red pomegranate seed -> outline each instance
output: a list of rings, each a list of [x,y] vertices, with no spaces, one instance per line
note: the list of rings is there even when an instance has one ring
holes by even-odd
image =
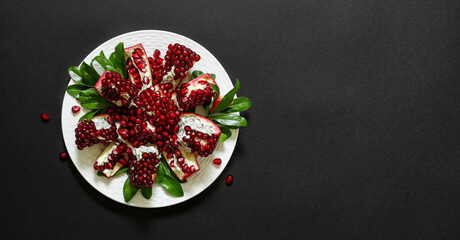
[[[230,174],[229,174],[226,179],[226,183],[227,185],[231,185],[233,181],[233,176]]]
[[[79,112],[81,108],[78,106],[73,106],[72,109],[73,114],[74,113],[78,113]]]
[[[42,121],[46,122],[49,121],[49,115],[45,112],[44,111],[41,115],[41,117]]]
[[[221,165],[222,162],[220,158],[217,158],[213,160],[213,163],[216,165]]]
[[[63,152],[60,153],[60,158],[63,159],[67,158],[68,157],[67,153]]]

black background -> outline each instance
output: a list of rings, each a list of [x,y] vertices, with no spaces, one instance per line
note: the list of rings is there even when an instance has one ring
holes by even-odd
[[[121,238],[160,239],[400,239],[406,238],[435,239],[460,237],[460,103],[459,62],[460,16],[459,1],[252,1],[75,1],[1,1],[1,117],[1,226],[0,239],[46,238],[57,239],[117,239]],[[241,130],[235,151],[229,164],[217,181],[197,197],[176,206],[158,209],[139,209],[117,203],[102,195],[85,181],[70,160],[60,161],[58,154],[66,149],[62,138],[60,118],[64,90],[69,81],[68,66],[78,65],[86,55],[103,42],[117,35],[143,29],[167,30],[184,35],[200,43],[217,57],[233,80],[240,78],[242,87],[238,95],[250,97],[254,106],[243,115],[249,119],[249,126]],[[225,175],[234,174],[235,182],[230,188],[225,185]],[[41,111],[49,112],[51,119],[47,124],[40,121]]]

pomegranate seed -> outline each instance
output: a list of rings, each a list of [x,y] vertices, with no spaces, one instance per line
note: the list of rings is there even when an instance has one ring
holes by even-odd
[[[63,152],[60,153],[60,158],[63,159],[67,158],[68,157],[67,153]]]
[[[232,184],[233,180],[233,176],[230,174],[229,174],[226,179],[226,183],[228,186]]]
[[[73,114],[74,113],[78,113],[79,112],[81,108],[78,106],[73,106],[72,109]]]
[[[220,158],[217,158],[213,160],[213,163],[216,165],[221,165],[222,162]]]
[[[49,115],[45,112],[44,111],[41,115],[41,117],[42,121],[46,122],[49,121]]]

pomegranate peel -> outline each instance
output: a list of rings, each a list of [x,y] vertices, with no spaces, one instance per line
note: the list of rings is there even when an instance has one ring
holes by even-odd
[[[177,149],[167,149],[170,151],[163,151],[163,155],[166,161],[172,170],[181,181],[185,180],[188,177],[200,169],[196,156],[182,147],[178,146]]]

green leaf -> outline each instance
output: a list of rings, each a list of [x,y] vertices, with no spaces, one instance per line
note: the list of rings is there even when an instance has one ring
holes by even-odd
[[[209,75],[215,80],[216,79],[216,75],[212,73]]]
[[[92,60],[91,65],[100,76],[102,76],[102,75],[106,70],[111,71],[115,70],[115,67],[112,62],[111,62],[104,57],[98,56],[97,56]]]
[[[79,68],[75,66],[73,66],[68,69],[69,76],[70,74],[71,79],[75,80],[73,81],[81,82],[83,78],[83,76]]]
[[[102,49],[99,55],[100,56],[106,59],[107,59],[105,55],[103,50]]]
[[[129,167],[124,166],[126,167],[122,167],[121,169],[118,169],[120,170],[113,175],[114,176],[116,176],[121,174],[125,172],[127,172],[128,168]]]
[[[76,84],[66,87],[66,89],[67,93],[72,96],[76,98],[78,98],[79,94],[83,91],[87,89],[88,89],[88,87],[81,85]]]
[[[80,121],[85,120],[83,119],[87,119],[87,121],[91,121],[91,119],[101,110],[95,110],[88,112],[82,116],[79,120]]]
[[[114,64],[115,67],[116,65],[116,57],[115,52],[112,52],[111,55],[110,55],[108,60]]]
[[[204,73],[202,71],[196,70],[192,72],[192,77],[193,79],[198,77],[199,76],[200,76]]]
[[[233,100],[234,96],[239,89],[240,87],[239,81],[237,78],[235,87],[226,94],[219,103],[216,107],[212,112],[213,113],[217,113],[223,110],[229,106]]]
[[[92,97],[94,98],[91,98],[81,102],[81,105],[86,108],[91,109],[102,109],[110,107],[114,107],[116,106],[112,103],[101,97],[102,98],[98,98]]]
[[[125,55],[123,42],[122,42],[118,44],[115,49],[115,57],[114,61],[111,62],[114,63],[115,69],[118,68],[122,70],[122,77],[126,79],[128,78],[128,76],[126,68]]]
[[[251,105],[251,101],[246,97],[240,97],[233,99],[233,103],[227,107],[227,108],[220,112],[225,113],[241,112],[247,110]]]
[[[81,73],[83,77],[83,82],[89,85],[94,86],[96,83],[98,79],[98,77],[94,77],[93,75],[95,72],[93,68],[87,64],[83,62],[80,68]],[[92,72],[93,74],[89,73]],[[97,76],[97,73],[96,74]]]
[[[129,202],[135,195],[139,189],[139,188],[133,185],[132,184],[129,178],[130,177],[128,177],[124,184],[123,189],[123,194],[125,202]]]
[[[105,176],[103,177],[107,176],[100,171],[98,171],[97,174],[99,176]]]
[[[159,179],[158,182],[161,182],[163,176],[166,175],[172,177],[181,183],[185,183],[187,181],[186,179],[182,180],[180,180],[177,176],[172,170],[169,165],[166,161],[163,156],[161,156],[160,161],[160,162],[157,173],[156,182],[158,178]]]
[[[145,199],[150,199],[152,195],[152,187],[145,187],[141,188],[142,195],[143,195]]]
[[[231,137],[232,133],[230,128],[224,126],[219,124],[220,125],[219,127],[221,131],[221,136],[220,134],[219,142],[223,142],[227,139]]]
[[[211,116],[207,117],[215,122],[230,128],[234,128],[245,127],[247,126],[247,120],[243,117],[237,114],[233,113],[225,113],[227,114],[223,114]]]
[[[218,86],[214,84],[212,84],[211,87],[214,92],[215,92],[215,96],[211,101],[207,102],[203,105],[205,111],[205,115],[206,117],[209,113],[212,107],[219,96],[220,95],[220,91]]]
[[[85,89],[85,90],[80,92],[80,96],[96,97],[100,97],[99,93],[94,89],[96,88],[87,88],[89,89]]]
[[[164,175],[162,181],[161,179],[160,185],[168,192],[174,196],[178,197],[182,197],[184,194],[183,190],[179,182],[179,181],[168,175]]]

